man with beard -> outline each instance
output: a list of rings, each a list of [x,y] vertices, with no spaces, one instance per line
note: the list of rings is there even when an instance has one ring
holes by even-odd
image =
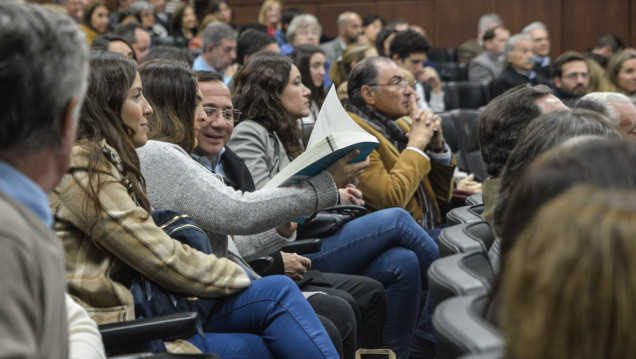
[[[586,94],[589,84],[589,68],[582,55],[576,52],[568,51],[559,56],[553,64],[553,78],[555,90],[553,94],[562,100],[568,100],[577,99]]]

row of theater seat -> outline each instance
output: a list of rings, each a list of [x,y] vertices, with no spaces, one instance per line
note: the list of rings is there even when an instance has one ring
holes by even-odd
[[[445,140],[448,144],[453,152],[459,168],[467,172],[474,174],[476,179],[482,181],[487,177],[486,168],[481,156],[478,135],[478,124],[481,111],[472,109],[457,109],[437,114],[442,118],[442,129]]]
[[[480,215],[484,208],[480,194],[469,197],[466,206],[453,209],[447,215],[448,227],[442,231],[439,238],[440,258],[432,264],[428,271],[429,297],[437,306],[433,319],[437,340],[437,359],[474,358],[501,358],[504,341],[501,332],[485,320],[484,315],[489,295],[493,288],[495,277],[487,252],[495,241],[489,226]]]

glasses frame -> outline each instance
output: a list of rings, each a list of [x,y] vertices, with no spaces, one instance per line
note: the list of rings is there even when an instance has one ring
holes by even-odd
[[[373,87],[384,86],[397,86],[400,90],[404,90],[411,85],[409,83],[406,79],[402,79],[402,80],[396,83],[382,84],[376,84],[372,83],[367,85]]]
[[[221,110],[215,107],[203,106],[204,111],[208,119],[213,119],[212,115],[213,116],[224,118],[223,119],[228,122],[237,123],[240,119],[242,112],[236,109],[231,109]],[[232,118],[228,119],[228,112],[231,117]]]

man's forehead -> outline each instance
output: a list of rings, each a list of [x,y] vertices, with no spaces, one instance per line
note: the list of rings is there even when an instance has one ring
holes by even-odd
[[[199,87],[203,95],[204,103],[217,102],[224,102],[216,105],[227,105],[232,106],[231,95],[228,87],[221,81],[211,81],[209,82],[200,82]]]
[[[395,63],[391,62],[379,61],[375,64],[378,72],[378,78],[381,80],[389,80],[394,77],[402,78],[403,74],[399,67]]]
[[[586,62],[582,60],[574,60],[563,64],[562,68],[562,72],[564,73],[574,71],[579,71],[583,70],[588,73],[588,67]]]

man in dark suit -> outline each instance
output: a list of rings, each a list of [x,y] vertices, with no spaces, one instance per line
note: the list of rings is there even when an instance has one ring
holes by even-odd
[[[337,20],[338,34],[334,40],[322,44],[318,47],[324,52],[326,59],[329,63],[334,63],[341,55],[345,48],[349,45],[358,42],[358,39],[362,33],[362,19],[357,13],[348,11],[340,14]]]
[[[491,83],[491,93],[493,97],[503,93],[507,90],[522,84],[528,83],[534,86],[539,84],[550,85],[550,81],[533,70],[534,63],[533,59],[534,55],[532,41],[528,35],[518,34],[511,37],[506,43],[504,50],[504,54],[508,64],[504,72]]]

